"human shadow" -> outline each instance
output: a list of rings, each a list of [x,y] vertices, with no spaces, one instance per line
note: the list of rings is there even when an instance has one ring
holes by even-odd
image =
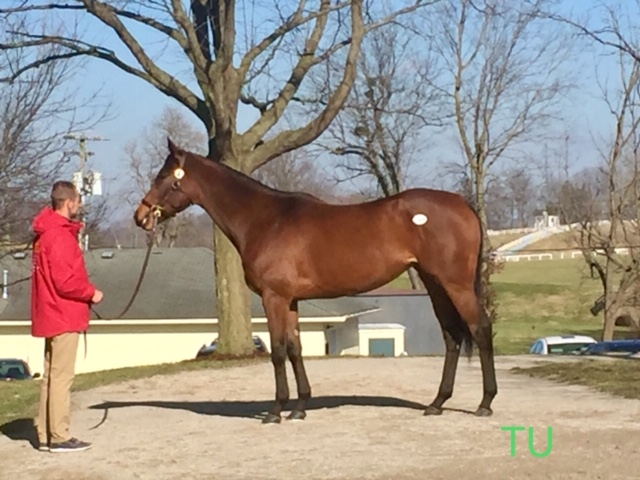
[[[90,406],[89,409],[100,410],[105,410],[105,418],[107,410],[134,407],[149,407],[184,410],[197,414],[241,418],[263,418],[273,405],[274,400],[246,401],[206,401],[202,402],[180,401],[150,401],[108,401]],[[423,410],[427,407],[420,403],[393,397],[377,396],[359,396],[328,396],[312,397],[307,404],[307,411],[337,408],[347,406],[358,406],[388,408],[403,408],[415,410]],[[291,399],[284,410],[291,410],[297,400]],[[472,414],[473,412],[457,409],[442,409]]]
[[[27,441],[34,449],[38,449],[39,445],[37,432],[32,418],[19,418],[1,425],[0,426],[0,433],[14,441]]]

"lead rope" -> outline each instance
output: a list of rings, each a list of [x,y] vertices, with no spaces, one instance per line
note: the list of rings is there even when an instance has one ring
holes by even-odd
[[[148,234],[148,247],[143,265],[139,279],[131,299],[121,314],[117,317],[115,319],[122,317],[128,310],[132,304],[134,299],[137,294],[143,278],[148,262],[153,244],[154,236],[155,232],[156,220],[159,216],[160,211],[160,207],[156,206],[152,209],[154,220],[153,229]],[[94,426],[88,429],[91,430],[97,429],[106,422],[108,416],[109,408],[106,407],[102,419]],[[86,357],[87,348],[86,335],[86,331],[84,332],[85,346],[85,359]],[[91,308],[100,320],[102,317],[91,306]]]
[[[129,301],[121,313],[117,317],[106,319],[99,314],[92,305],[90,308],[94,312],[98,319],[110,321],[119,319],[126,314],[132,305],[138,293],[147,269],[148,263],[153,245],[153,231],[148,235],[147,246],[147,250],[141,271],[134,291]],[[83,331],[84,337],[84,341],[85,353],[84,357],[86,360],[87,352],[87,331]]]

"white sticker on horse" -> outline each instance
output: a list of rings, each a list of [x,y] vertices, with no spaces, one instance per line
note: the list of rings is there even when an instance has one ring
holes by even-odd
[[[422,214],[417,214],[413,216],[412,221],[414,224],[419,225],[424,225],[427,221],[428,220],[426,215]]]
[[[181,168],[177,168],[174,172],[174,176],[179,180],[183,178],[185,174],[184,170]]]

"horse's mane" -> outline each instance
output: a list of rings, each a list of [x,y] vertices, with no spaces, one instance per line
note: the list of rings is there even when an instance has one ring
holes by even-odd
[[[250,176],[230,167],[227,165],[219,161],[213,160],[193,152],[183,151],[186,155],[196,159],[198,162],[206,167],[212,162],[216,162],[220,166],[235,179],[250,188],[260,190],[271,195],[288,198],[298,198],[316,201],[322,203],[328,203],[317,196],[301,191],[284,191],[267,185]]]

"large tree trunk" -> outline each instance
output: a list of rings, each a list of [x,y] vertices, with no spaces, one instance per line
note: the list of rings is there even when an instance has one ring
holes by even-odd
[[[489,247],[488,224],[487,216],[485,184],[485,173],[483,167],[479,167],[475,173],[475,198],[476,208],[482,224],[483,236],[484,236],[483,240],[485,249]]]
[[[214,250],[216,282],[217,311],[219,339],[217,350],[220,354],[246,355],[253,353],[251,313],[251,301],[250,292],[246,285],[240,256],[234,246],[220,229],[214,227]]]
[[[619,291],[615,291],[612,279],[613,275],[609,273],[606,280],[605,299],[604,320],[602,332],[602,341],[609,341],[613,339],[615,328],[615,321],[619,310],[620,300],[619,302],[621,296]]]
[[[615,301],[609,304],[605,310],[604,319],[604,323],[602,333],[602,341],[608,341],[613,340],[614,333],[615,329],[615,322],[617,315],[618,308]]]
[[[242,356],[253,353],[251,303],[251,293],[246,284],[243,266],[239,252],[223,231],[214,224],[213,244],[216,281],[216,290],[218,329],[218,338],[217,353]],[[212,161],[220,161],[231,168],[245,173],[241,163],[235,154],[233,142],[221,143],[216,142],[215,131],[209,131],[209,151],[208,158]]]

